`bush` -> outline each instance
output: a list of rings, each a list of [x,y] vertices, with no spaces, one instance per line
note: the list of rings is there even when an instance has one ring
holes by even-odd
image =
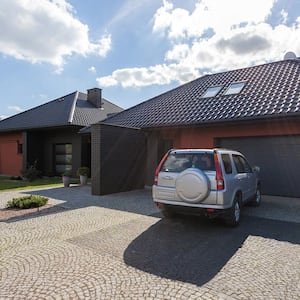
[[[89,173],[90,171],[88,167],[82,167],[78,168],[77,172],[77,176],[83,175],[85,176],[89,176]]]
[[[31,182],[39,178],[41,178],[41,170],[40,172],[37,168],[37,159],[32,166],[31,164],[26,170],[22,172],[22,175],[30,182]]]
[[[30,196],[26,196],[17,198],[13,198],[12,200],[8,201],[7,206],[9,208],[18,208],[25,209],[39,207],[44,205],[48,202],[48,198],[47,198],[40,196],[28,195]]]
[[[19,181],[23,180],[21,176],[12,176],[8,179],[13,180],[21,180]]]
[[[68,170],[64,172],[63,171],[62,176],[68,177],[71,177],[72,174],[71,171]]]

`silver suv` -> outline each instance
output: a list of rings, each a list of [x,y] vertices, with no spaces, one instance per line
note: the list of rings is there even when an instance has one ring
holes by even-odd
[[[228,225],[235,226],[239,224],[242,206],[248,202],[255,206],[261,205],[261,190],[260,182],[258,178],[259,167],[251,167],[244,156],[239,152],[231,150],[215,148],[217,149],[172,149],[164,156],[156,170],[154,184],[152,189],[153,199],[165,217],[170,217],[176,214],[203,214],[211,218],[216,217],[220,217],[224,219]]]

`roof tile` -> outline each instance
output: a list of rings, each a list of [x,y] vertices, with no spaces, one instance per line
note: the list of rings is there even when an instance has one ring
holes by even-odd
[[[300,98],[300,59],[293,59],[276,62],[204,76],[135,106],[105,120],[104,123],[124,126],[145,128],[153,127],[183,125],[194,124],[204,124],[208,122],[231,121],[239,121],[251,119],[266,118],[299,114]],[[232,82],[246,81],[245,86],[239,94],[227,95],[222,95]],[[208,87],[222,85],[222,89],[215,97],[207,98],[200,98],[208,88]]]
[[[94,105],[87,101],[87,94],[75,92],[70,94],[33,108],[8,118],[0,121],[0,132],[29,129],[44,128],[66,126],[68,125],[85,126],[104,120],[108,114],[122,112],[121,108],[102,98],[103,108],[96,108]],[[69,119],[71,114],[74,108],[73,118]],[[75,101],[75,107],[73,105]]]

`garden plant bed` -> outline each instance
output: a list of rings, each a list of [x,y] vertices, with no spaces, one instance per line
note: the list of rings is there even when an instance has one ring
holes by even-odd
[[[36,217],[48,214],[57,213],[65,210],[65,209],[59,206],[54,206],[50,204],[46,204],[46,205],[36,208],[22,209],[14,209],[10,208],[0,209],[0,222],[7,221],[14,221],[27,218]]]

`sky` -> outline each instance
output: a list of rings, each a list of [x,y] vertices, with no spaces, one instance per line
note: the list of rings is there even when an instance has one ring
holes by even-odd
[[[300,57],[300,0],[294,0],[108,0],[0,0],[0,118],[2,119],[76,91],[85,92],[88,88],[101,87],[103,97],[123,108],[128,108],[206,74],[213,73],[281,60],[286,52],[291,51]]]

